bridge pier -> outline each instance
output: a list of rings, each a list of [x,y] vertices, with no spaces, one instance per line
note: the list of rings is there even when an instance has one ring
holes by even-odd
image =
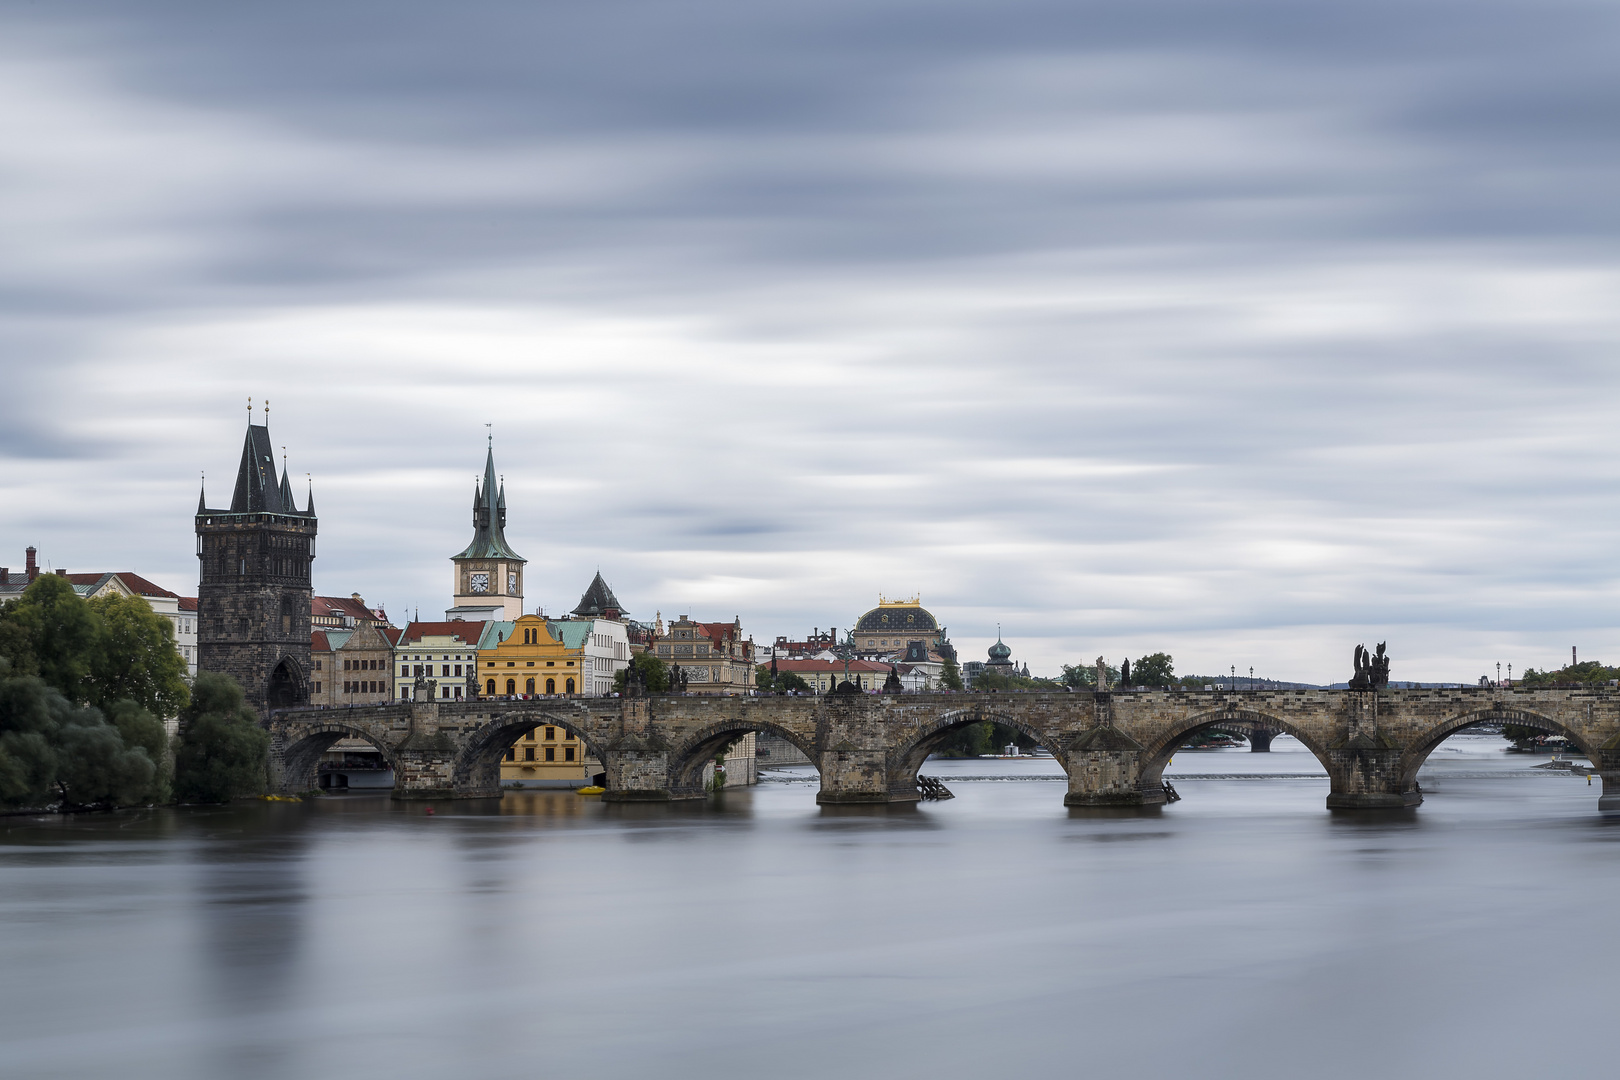
[[[1359,735],[1346,746],[1327,750],[1330,785],[1326,806],[1330,809],[1400,809],[1420,805],[1423,797],[1415,782],[1403,781],[1401,773],[1402,748],[1384,745],[1370,736]]]
[[[1256,725],[1251,727],[1247,733],[1250,752],[1269,752],[1273,738],[1281,732],[1277,730]]]
[[[1606,814],[1620,814],[1620,747],[1612,749],[1606,746],[1589,758],[1598,774],[1602,789],[1598,802],[1599,811]],[[1620,736],[1618,736],[1610,742],[1620,742]]]
[[[1063,803],[1070,807],[1109,807],[1157,805],[1167,801],[1158,774],[1163,769],[1150,770],[1146,748],[1111,724],[1111,713],[1103,712],[1104,722],[1079,735],[1060,753],[1068,775],[1069,787]]]

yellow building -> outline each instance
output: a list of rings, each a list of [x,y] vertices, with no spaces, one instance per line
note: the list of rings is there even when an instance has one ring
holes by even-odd
[[[551,624],[539,615],[526,615],[510,622],[485,623],[477,656],[482,697],[576,696],[582,693],[584,649],[563,639],[563,624]],[[543,725],[528,732],[507,749],[501,767],[502,787],[577,787],[587,785],[601,769],[580,740],[560,725]]]
[[[480,692],[483,697],[498,697],[556,695],[571,696],[581,692],[584,652],[581,647],[570,648],[541,615],[525,615],[512,622],[498,621],[485,623],[478,647]]]

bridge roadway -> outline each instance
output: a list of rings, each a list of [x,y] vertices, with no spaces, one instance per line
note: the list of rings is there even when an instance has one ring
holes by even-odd
[[[439,703],[430,683],[414,702],[337,709],[297,708],[274,711],[264,722],[271,735],[271,773],[278,791],[314,789],[320,754],[341,737],[359,738],[377,747],[395,770],[397,799],[499,796],[500,763],[506,748],[532,727],[555,724],[578,736],[604,768],[607,801],[658,801],[701,798],[703,764],[745,732],[770,732],[796,745],[819,768],[821,804],[879,804],[917,800],[916,774],[930,753],[962,725],[989,720],[1019,729],[1050,750],[1068,775],[1067,806],[1144,806],[1164,801],[1162,770],[1175,750],[1198,731],[1238,723],[1264,725],[1294,736],[1319,758],[1330,778],[1329,808],[1392,808],[1420,804],[1417,771],[1438,744],[1456,731],[1481,722],[1520,724],[1567,736],[1591,762],[1604,780],[1598,809],[1620,812],[1620,689],[1315,690],[955,693],[805,697],[661,695],[621,698],[504,698]]]

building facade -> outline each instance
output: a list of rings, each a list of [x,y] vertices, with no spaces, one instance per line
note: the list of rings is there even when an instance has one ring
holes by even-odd
[[[433,682],[438,701],[463,700],[473,695],[470,689],[476,676],[478,637],[487,624],[461,621],[411,622],[400,632],[393,651],[393,699],[412,700],[418,678]]]
[[[473,508],[474,538],[461,553],[453,557],[453,607],[446,611],[446,620],[485,621],[511,621],[523,616],[523,577],[526,561],[515,553],[505,539],[506,509],[503,483],[498,489],[491,441],[482,483],[476,486]]]
[[[309,694],[311,565],[314,558],[317,523],[311,494],[306,509],[297,510],[285,468],[278,484],[267,426],[253,425],[250,418],[231,506],[224,510],[207,508],[205,494],[200,497],[195,522],[198,564],[198,670],[230,674],[243,686],[248,704],[259,711],[304,704]]]
[[[585,627],[579,642],[583,658],[582,692],[594,696],[605,696],[614,693],[614,679],[617,672],[628,667],[631,654],[631,626],[625,618],[628,614],[598,571],[566,623]]]
[[[655,655],[673,668],[679,668],[687,693],[740,694],[751,693],[754,687],[755,654],[752,641],[744,638],[739,617],[729,624],[696,622],[685,615],[669,624],[655,645]]]
[[[392,699],[395,682],[392,673],[396,648],[402,632],[397,628],[380,626],[368,622],[351,629],[319,629],[311,631],[311,703],[329,707],[382,704]]]
[[[583,694],[583,650],[566,644],[563,631],[569,623],[552,623],[538,615],[526,615],[510,622],[488,622],[483,624],[477,659],[481,695],[486,697],[571,696]],[[586,624],[574,624],[577,636],[583,636]]]

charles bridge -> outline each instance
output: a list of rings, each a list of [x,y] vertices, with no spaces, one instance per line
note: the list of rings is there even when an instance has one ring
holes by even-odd
[[[1065,805],[1081,807],[1138,806],[1165,802],[1162,771],[1174,752],[1200,731],[1238,726],[1286,732],[1304,744],[1325,767],[1330,781],[1328,808],[1408,808],[1423,800],[1416,776],[1427,757],[1446,737],[1477,723],[1512,723],[1566,736],[1603,777],[1599,810],[1620,811],[1620,689],[1409,689],[842,694],[815,697],[658,695],[617,698],[504,698],[448,702],[421,695],[416,701],[338,709],[290,708],[269,713],[272,776],[279,791],[313,789],[320,755],[340,738],[359,738],[377,747],[396,773],[395,798],[498,797],[501,760],[507,747],[536,725],[558,725],[580,738],[605,772],[606,801],[660,801],[702,798],[703,765],[746,732],[769,732],[796,745],[820,771],[819,804],[896,804],[918,800],[917,773],[930,753],[962,725],[991,720],[1023,732],[1051,751],[1069,778]]]

